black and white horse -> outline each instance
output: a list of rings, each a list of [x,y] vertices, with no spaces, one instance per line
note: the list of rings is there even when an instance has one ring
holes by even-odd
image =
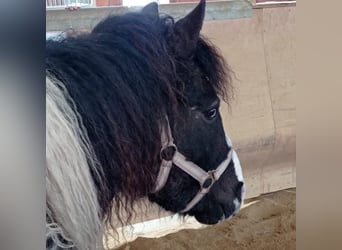
[[[245,191],[240,163],[224,130],[219,112],[220,100],[228,101],[231,93],[231,72],[214,46],[200,35],[205,11],[205,1],[201,1],[193,11],[178,21],[167,15],[159,15],[157,3],[152,3],[144,7],[141,12],[108,17],[97,25],[90,33],[46,41],[46,112],[47,164],[46,177],[47,199],[47,249],[91,249],[102,248],[101,238],[104,232],[104,226],[110,224],[114,213],[124,225],[127,221],[120,216],[120,211],[125,211],[129,219],[132,215],[134,202],[145,197],[167,210],[184,215],[192,215],[201,223],[214,224],[231,217],[240,209]]]

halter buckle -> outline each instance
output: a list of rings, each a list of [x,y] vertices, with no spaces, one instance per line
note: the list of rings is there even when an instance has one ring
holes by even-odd
[[[204,192],[209,192],[209,191],[214,183],[215,183],[216,180],[214,175],[215,171],[216,170],[211,170],[207,172],[208,176],[203,182],[201,186],[201,190],[206,191]]]

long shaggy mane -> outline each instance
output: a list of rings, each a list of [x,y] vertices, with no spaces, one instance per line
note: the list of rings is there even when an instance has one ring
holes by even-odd
[[[48,40],[46,44],[46,69],[51,77],[64,84],[53,85],[60,91],[67,90],[68,97],[65,101],[77,110],[77,114],[72,118],[74,123],[71,127],[81,130],[86,137],[86,145],[92,145],[82,151],[89,153],[88,157],[82,156],[89,167],[91,177],[89,193],[94,185],[98,207],[95,211],[100,211],[100,215],[92,214],[101,220],[110,223],[114,222],[111,215],[115,214],[121,224],[126,224],[134,214],[133,203],[153,191],[160,164],[159,154],[161,146],[160,129],[166,115],[174,119],[179,119],[178,108],[186,102],[186,97],[183,92],[185,84],[191,84],[187,75],[191,70],[188,60],[176,58],[172,50],[172,46],[167,38],[172,33],[174,19],[169,16],[164,16],[156,19],[139,13],[129,13],[122,16],[110,16],[100,23],[88,34],[69,37],[56,41]],[[193,61],[221,97],[225,97],[230,83],[230,71],[214,46],[201,37],[193,56]],[[120,216],[122,209],[126,212],[127,221]],[[73,149],[65,150],[65,155],[74,154]],[[78,179],[83,173],[77,172],[73,178]],[[63,142],[61,138],[56,137],[52,139]],[[76,206],[81,207],[85,204],[81,203]],[[65,145],[54,145],[58,148]],[[55,221],[63,225],[62,221]]]

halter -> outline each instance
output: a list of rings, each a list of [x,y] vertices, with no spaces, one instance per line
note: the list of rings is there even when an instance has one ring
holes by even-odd
[[[174,143],[168,119],[167,120],[167,132],[163,127],[161,136],[162,148],[160,152],[160,156],[162,161],[160,169],[158,175],[155,188],[153,193],[160,191],[165,185],[170,173],[173,164],[191,176],[199,182],[200,186],[200,190],[195,196],[180,213],[184,213],[188,211],[196,205],[210,190],[213,185],[221,176],[227,168],[232,159],[232,150],[229,151],[227,156],[225,160],[220,163],[216,169],[210,170],[206,172],[196,164],[190,161],[186,160],[186,157],[178,151],[177,147]]]

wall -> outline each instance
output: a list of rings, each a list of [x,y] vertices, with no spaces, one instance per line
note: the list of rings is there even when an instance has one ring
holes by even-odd
[[[204,24],[203,33],[213,41],[220,49],[235,72],[238,79],[235,83],[236,99],[232,102],[230,112],[225,104],[222,108],[225,127],[231,137],[241,159],[248,190],[247,197],[254,197],[260,194],[296,186],[295,155],[296,143],[296,115],[294,74],[295,70],[295,47],[294,43],[295,21],[295,6],[284,7],[254,8],[252,18],[230,20],[208,21]]]
[[[95,3],[97,7],[108,6],[121,6],[122,4],[122,0],[96,0]]]

